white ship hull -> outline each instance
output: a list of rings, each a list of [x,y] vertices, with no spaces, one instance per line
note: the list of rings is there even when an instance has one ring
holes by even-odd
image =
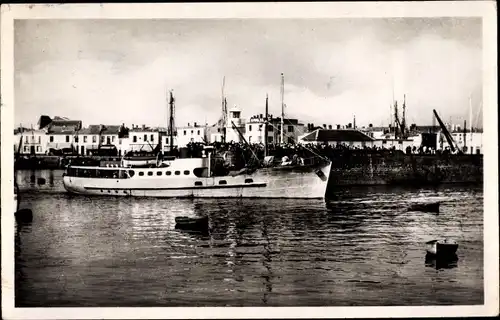
[[[195,197],[206,198],[216,197],[273,198],[324,198],[330,172],[330,163],[314,167],[293,167],[265,168],[259,169],[251,174],[241,174],[233,176],[197,177],[193,172],[193,168],[202,167],[203,159],[184,159],[172,161],[166,168],[114,168],[122,174],[132,170],[133,174],[125,178],[102,178],[65,175],[63,179],[64,187],[68,192],[77,194],[90,195],[132,196],[141,197]],[[85,167],[75,167],[79,170],[85,170]]]

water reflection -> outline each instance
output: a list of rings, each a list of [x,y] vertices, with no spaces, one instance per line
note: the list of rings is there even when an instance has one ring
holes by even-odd
[[[438,270],[441,269],[452,269],[457,267],[459,258],[456,254],[450,257],[443,257],[427,254],[425,258],[425,266],[433,268]]]

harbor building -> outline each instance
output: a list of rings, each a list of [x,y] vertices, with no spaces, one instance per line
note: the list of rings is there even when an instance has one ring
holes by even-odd
[[[341,130],[333,129],[317,129],[305,135],[300,139],[299,143],[304,144],[327,144],[331,146],[337,146],[343,145],[355,148],[372,147],[375,145],[375,139],[362,132],[358,130],[350,129],[339,129]]]
[[[158,128],[154,128],[146,127],[146,125],[139,126],[133,124],[131,129],[129,131],[129,136],[128,147],[126,151],[153,151],[160,141],[160,131]]]
[[[248,143],[264,143],[265,137],[264,125],[266,122],[265,116],[261,114],[252,116],[245,124],[245,138]],[[296,119],[289,119],[285,118],[283,122],[284,124],[284,143],[288,143],[290,144],[299,142],[299,137],[304,134],[304,125]],[[281,135],[281,117],[274,118],[272,115],[268,117],[267,134],[268,143],[280,143]]]
[[[177,127],[177,139],[174,138],[174,145],[178,147],[186,147],[190,143],[203,143],[207,142],[207,131],[205,126],[201,126],[195,122],[192,126],[189,122],[186,126],[181,127]],[[169,145],[168,135],[165,141],[165,145]]]
[[[48,137],[45,130],[41,130],[31,129],[21,127],[15,130],[14,139],[14,152],[19,152],[23,155],[39,155],[46,154],[47,150]],[[20,139],[23,138],[20,151],[19,149]]]
[[[105,145],[114,145],[118,151],[121,149],[122,139],[119,138],[121,126],[115,125],[104,125],[89,125],[88,128],[84,128],[76,133],[74,140],[74,144],[76,148],[77,153],[81,155],[89,155],[96,154],[100,146]]]

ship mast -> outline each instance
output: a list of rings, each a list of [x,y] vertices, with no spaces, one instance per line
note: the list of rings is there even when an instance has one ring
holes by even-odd
[[[406,120],[405,116],[406,110],[406,95],[404,95],[403,106],[402,122],[401,125],[401,132],[402,138],[406,138]]]
[[[222,142],[226,143],[226,137],[227,117],[227,101],[226,101],[224,89],[225,89],[225,75],[223,78],[221,93],[221,97],[222,117]]]
[[[268,116],[268,96],[266,93],[265,115],[264,122],[264,156],[266,157],[268,154],[268,132],[267,128]]]
[[[169,91],[169,107],[170,105],[169,112],[169,126],[168,131],[169,135],[169,139],[170,155],[173,155],[174,141],[174,134],[175,126],[174,122],[175,104],[175,99],[174,99],[172,91]]]
[[[281,144],[284,144],[284,75],[285,74],[281,73],[281,121],[280,140]]]

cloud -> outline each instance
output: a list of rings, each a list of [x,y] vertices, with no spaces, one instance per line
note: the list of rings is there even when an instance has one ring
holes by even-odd
[[[167,120],[167,90],[173,89],[176,97],[176,121],[178,125],[195,122],[215,122],[220,114],[222,76],[227,77],[225,90],[229,105],[240,106],[245,117],[264,112],[265,95],[269,94],[271,114],[280,115],[280,72],[285,74],[285,99],[287,115],[318,124],[344,124],[352,121],[354,114],[358,124],[388,124],[393,88],[395,96],[400,101],[406,93],[408,121],[423,124],[432,122],[432,109],[436,108],[445,120],[451,117],[457,121],[468,117],[468,95],[473,94],[474,113],[478,113],[482,98],[482,52],[477,30],[481,27],[474,19],[451,22],[447,19],[416,20],[386,19],[339,19],[305,20],[225,20],[51,21],[28,21],[16,24],[15,67],[16,122],[35,123],[40,114],[60,115],[83,120],[85,124],[114,123],[165,125]]]

